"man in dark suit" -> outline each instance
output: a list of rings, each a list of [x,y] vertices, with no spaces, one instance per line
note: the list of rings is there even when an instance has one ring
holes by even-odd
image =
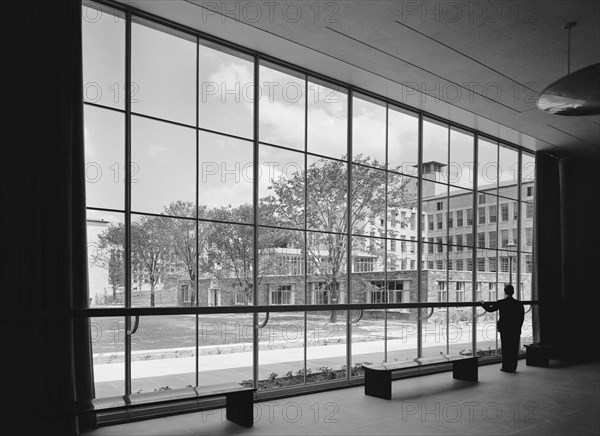
[[[500,317],[498,323],[498,330],[500,334],[502,347],[502,364],[501,371],[508,372],[516,372],[520,342],[521,329],[524,319],[524,305],[513,297],[514,291],[513,285],[506,285],[504,289],[507,298],[494,302],[480,302],[483,308],[488,312],[500,311]]]

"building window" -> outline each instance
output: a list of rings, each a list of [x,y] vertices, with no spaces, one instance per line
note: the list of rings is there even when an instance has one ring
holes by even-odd
[[[444,261],[442,260],[437,260],[436,263],[436,268],[439,270],[443,270],[444,268]]]
[[[509,264],[510,262],[509,257],[504,256],[500,258],[501,260],[501,272],[509,272],[510,265]]]
[[[529,227],[527,227],[526,229],[525,227],[526,241],[526,246],[532,246],[533,244],[533,228]]]
[[[525,255],[525,272],[527,273],[531,273],[533,272],[533,268],[532,255]]]
[[[492,272],[497,272],[497,258],[495,257],[492,257],[488,258],[489,267],[489,271]]]
[[[416,238],[413,236],[411,236],[410,239],[411,239],[410,250],[411,253],[415,253],[416,249],[415,250],[416,243],[415,245]]]
[[[416,268],[416,261],[414,260],[410,260],[410,268],[411,270],[415,270]]]
[[[209,289],[208,296],[208,306],[220,306],[221,304],[221,293],[220,289],[212,288],[213,289]]]
[[[501,248],[503,248],[507,246],[509,242],[509,233],[508,229],[503,229],[505,230],[501,230]]]
[[[443,207],[443,203],[441,200],[440,202],[436,202],[436,210],[440,211],[444,209]]]
[[[473,262],[471,258],[467,259],[466,260],[466,270],[469,271],[473,271]]]
[[[429,214],[427,218],[428,222],[428,229],[430,230],[434,230],[434,216],[432,213],[430,216]]]
[[[462,227],[463,225],[463,212],[462,210],[458,210],[457,212],[456,210],[456,226],[458,227]]]
[[[477,258],[477,271],[481,272],[485,272],[485,258],[481,257],[479,258]]]
[[[529,218],[533,218],[534,212],[534,208],[532,203],[526,203],[526,218],[529,219]]]
[[[489,222],[492,223],[496,223],[497,221],[497,206],[495,205],[491,206],[489,206]]]
[[[443,239],[441,237],[437,237],[439,238],[436,238],[437,252],[439,253],[443,253],[444,249],[443,243]]]
[[[478,247],[480,247],[482,248],[486,246],[486,243],[485,232],[481,232],[477,234],[478,240]]]
[[[410,228],[411,230],[415,230],[416,216],[416,214],[415,213],[411,213],[410,224]]]
[[[452,211],[448,212],[448,228],[453,228],[454,224],[453,218],[454,214],[454,212],[450,212]]]
[[[375,270],[375,259],[372,257],[358,257],[360,258],[355,258],[354,263],[354,273],[365,272],[371,272]]]
[[[467,212],[467,226],[469,226],[473,225],[473,210],[471,209],[467,209],[466,214]]]
[[[501,221],[503,222],[507,222],[509,219],[509,205],[508,203],[504,203],[500,205],[501,207]]]
[[[472,233],[468,233],[464,236],[466,236],[466,244],[468,247],[472,247],[473,245],[473,235]]]
[[[234,291],[233,296],[233,304],[236,305],[252,305],[253,303],[253,293],[251,289],[249,291],[237,290]]]
[[[486,218],[485,207],[481,207],[479,208],[478,209],[478,224],[485,224],[486,220]]]
[[[456,302],[464,302],[464,288],[465,290],[464,282],[458,281],[456,283],[456,289],[455,293],[456,297]]]
[[[443,229],[443,214],[439,213],[440,214],[436,214],[437,228],[438,230]]]
[[[270,299],[269,304],[276,305],[285,305],[294,304],[293,291],[293,285],[279,285],[275,290],[271,290],[270,295]]]
[[[400,253],[406,253],[406,241],[400,241]],[[402,235],[399,236],[402,238],[406,238],[406,236]]]
[[[518,220],[518,202],[514,201],[516,202],[513,202],[513,219],[514,221]]]
[[[434,261],[432,260],[428,260],[427,263],[427,269],[434,269]]]
[[[526,186],[526,196],[529,197],[533,196],[533,188],[532,186],[528,186],[527,188]]]
[[[456,270],[461,271],[463,271],[464,270],[463,261],[462,259],[458,259],[456,262]]]
[[[497,231],[490,231],[492,232],[488,232],[488,241],[489,239],[488,246],[490,248],[497,248]]]
[[[444,281],[439,281],[437,282],[438,290],[438,302],[447,302],[447,295],[446,282]]]
[[[478,196],[478,204],[482,204],[486,203],[486,194],[482,193],[481,192]]]
[[[332,304],[332,297],[331,286],[323,282],[317,282],[311,283],[312,291],[312,300],[313,304]],[[339,283],[336,283],[336,287],[339,291]]]

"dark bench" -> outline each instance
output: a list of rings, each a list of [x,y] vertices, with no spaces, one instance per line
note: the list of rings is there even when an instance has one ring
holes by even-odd
[[[426,367],[451,362],[453,365],[453,378],[457,379],[478,382],[478,356],[450,355],[443,356],[433,357],[377,364],[363,365],[365,380],[365,394],[371,396],[386,399],[391,399],[392,373],[403,370]]]
[[[172,404],[215,397],[226,397],[226,419],[245,427],[253,427],[253,408],[255,388],[247,387],[234,383],[227,383],[218,385],[172,390],[165,390],[149,393],[143,393],[116,397],[96,399],[92,401],[91,407],[82,412],[87,413],[99,413],[123,411],[123,410]]]
[[[545,367],[548,368],[550,367],[550,359],[556,357],[560,357],[560,346],[553,344],[548,345],[544,345],[537,343],[533,343],[531,344],[525,345],[526,351],[526,365],[529,366]]]

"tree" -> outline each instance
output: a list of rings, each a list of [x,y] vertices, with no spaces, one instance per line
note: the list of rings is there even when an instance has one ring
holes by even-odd
[[[310,274],[322,278],[325,283],[325,290],[330,293],[332,303],[339,301],[339,294],[345,279],[347,261],[349,225],[353,234],[362,235],[368,231],[370,236],[384,236],[386,212],[386,205],[390,204],[395,208],[402,207],[407,203],[408,179],[404,177],[387,177],[387,173],[379,169],[381,166],[377,160],[359,155],[354,160],[352,167],[352,185],[350,191],[350,212],[348,208],[347,170],[348,163],[341,161],[322,159],[310,165],[305,171],[294,173],[291,177],[272,180],[269,190],[273,193],[263,200],[277,221],[288,227],[303,228],[305,219],[307,230],[320,230],[310,233],[306,244],[307,270]],[[332,310],[331,317],[333,323],[336,319],[336,312]]]

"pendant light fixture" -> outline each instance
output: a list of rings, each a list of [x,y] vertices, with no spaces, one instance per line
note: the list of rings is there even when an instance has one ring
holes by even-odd
[[[571,73],[570,70],[570,37],[571,29],[576,26],[576,22],[569,22],[564,27],[568,32],[568,56],[567,75],[552,83],[542,91],[537,102],[537,107],[543,111],[552,114],[567,116],[573,116],[596,115],[600,114],[600,63],[594,64]]]

